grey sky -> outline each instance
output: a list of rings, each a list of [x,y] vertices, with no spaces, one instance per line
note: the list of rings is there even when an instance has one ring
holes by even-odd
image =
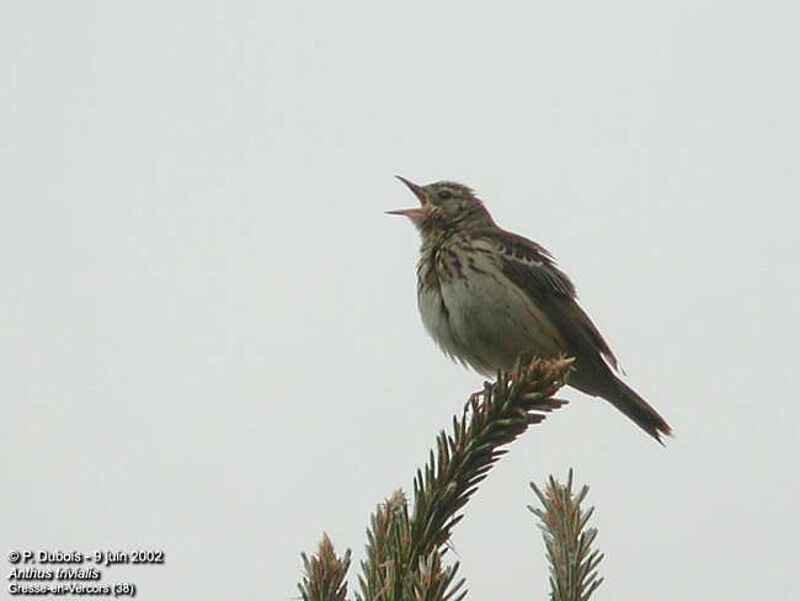
[[[369,512],[397,486],[408,488],[436,433],[482,380],[443,357],[424,333],[416,312],[414,270],[419,239],[410,224],[382,213],[412,201],[394,173],[422,182],[453,178],[475,187],[501,225],[533,238],[553,251],[638,388],[671,422],[677,434],[662,450],[607,403],[566,392],[574,402],[516,444],[470,504],[453,540],[474,599],[545,598],[544,548],[525,505],[533,500],[526,483],[575,466],[578,479],[591,485],[607,580],[597,599],[792,599],[800,597],[796,570],[800,396],[795,385],[800,208],[800,9],[797,2],[693,2],[378,3],[368,2],[4,2],[0,12],[0,63],[5,86],[0,98],[0,268],[6,289],[0,300],[0,466],[0,549],[164,548],[168,559],[162,568],[120,568],[106,577],[137,582],[141,599],[289,598],[296,595],[300,550],[312,550],[323,530],[361,559]]]

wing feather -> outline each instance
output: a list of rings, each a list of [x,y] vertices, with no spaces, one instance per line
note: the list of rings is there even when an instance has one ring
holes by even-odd
[[[586,358],[602,356],[616,371],[617,360],[604,338],[577,301],[575,287],[567,275],[558,268],[552,256],[544,247],[522,236],[496,228],[488,228],[475,232],[475,238],[489,243],[503,255],[502,270],[508,279],[527,294],[537,306],[541,308],[572,347],[574,352]]]

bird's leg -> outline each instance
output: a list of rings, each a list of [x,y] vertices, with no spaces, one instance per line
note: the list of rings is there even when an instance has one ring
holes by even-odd
[[[472,393],[468,398],[463,409],[465,414],[470,408],[474,407],[475,411],[478,412],[482,411],[485,403],[490,397],[492,389],[492,384],[485,380],[483,389]],[[483,402],[480,402],[481,397],[483,397]]]
[[[479,399],[484,395],[484,390],[480,390],[472,393],[468,398],[464,405],[463,409],[465,413],[474,405],[475,406],[480,407]]]

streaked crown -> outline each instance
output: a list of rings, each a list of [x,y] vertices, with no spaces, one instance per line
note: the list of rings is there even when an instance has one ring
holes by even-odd
[[[410,218],[424,236],[450,230],[454,231],[494,225],[491,216],[480,199],[476,196],[471,188],[457,182],[441,181],[421,186],[397,176],[414,193],[420,203],[419,207],[389,211],[389,213],[404,215]]]

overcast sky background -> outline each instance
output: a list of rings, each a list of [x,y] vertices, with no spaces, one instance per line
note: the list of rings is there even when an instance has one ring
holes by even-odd
[[[544,599],[547,588],[544,548],[526,505],[534,500],[526,484],[575,468],[578,481],[590,484],[606,580],[597,599],[796,599],[800,434],[797,354],[800,236],[800,5],[795,1],[446,3],[306,2],[103,2],[3,2],[0,8],[0,166],[0,260],[1,548],[68,550],[162,548],[168,556],[164,567],[108,569],[104,581],[134,581],[142,599],[288,599],[297,595],[301,550],[312,551],[322,531],[361,560],[370,511],[397,487],[408,488],[435,437],[482,379],[447,360],[427,337],[417,316],[414,269],[419,241],[411,224],[382,212],[414,203],[394,173],[422,182],[451,178],[475,186],[500,224],[548,246],[577,284],[581,300],[615,349],[633,383],[671,422],[677,435],[662,449],[605,402],[566,392],[573,403],[519,440],[475,496],[452,539],[473,599]]]

